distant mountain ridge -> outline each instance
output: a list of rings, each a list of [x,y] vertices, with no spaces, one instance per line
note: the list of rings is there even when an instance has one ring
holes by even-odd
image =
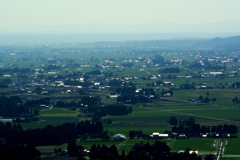
[[[138,41],[130,41],[120,42],[124,45],[130,44],[131,46],[140,47],[150,47],[154,48],[154,47],[166,49],[204,49],[229,50],[233,51],[234,50],[240,50],[240,36],[234,36],[232,37],[222,38],[216,37],[218,38],[208,39],[193,39],[165,40],[158,40]],[[105,43],[113,44],[115,42],[102,42]]]
[[[207,48],[214,49],[232,50],[240,50],[240,36],[232,36],[234,37],[220,38],[216,38],[209,40],[198,43],[195,44],[195,47]]]
[[[161,39],[157,37],[162,37],[167,35],[161,34],[157,35],[145,34],[140,35],[136,34],[128,34],[120,35],[122,34],[117,35],[111,34],[93,35],[84,34],[54,35],[48,34],[50,35],[44,35],[39,34],[35,35],[19,35],[0,35],[0,46],[3,45],[36,45],[41,44],[45,45],[52,44],[59,44],[57,45],[66,44],[78,44],[83,43],[83,45],[88,44],[95,46],[101,47],[108,46],[117,46],[122,47],[129,46],[132,48],[147,48],[170,49],[184,49],[209,49],[239,51],[240,49],[240,36],[234,36],[223,38],[218,37],[216,38],[185,38],[165,39]]]
[[[112,24],[89,24],[67,25],[45,26],[34,26],[16,27],[1,29],[0,33],[39,33],[68,34],[72,33],[83,34],[124,34],[128,33],[135,34],[141,34],[164,33],[194,33],[201,32],[216,33],[221,32],[225,33],[232,32],[240,32],[240,20],[229,20],[231,21],[216,22],[212,23],[198,24],[179,24],[168,22],[155,23],[145,24],[132,25]]]

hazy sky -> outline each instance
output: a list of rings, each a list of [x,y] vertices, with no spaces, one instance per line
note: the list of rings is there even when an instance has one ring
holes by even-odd
[[[71,25],[80,24],[97,23],[110,24],[108,23],[129,25],[134,24],[140,24],[164,22],[169,22],[189,24],[195,24],[215,22],[230,20],[240,20],[240,13],[239,8],[240,4],[240,0],[0,0],[0,29],[24,26],[32,26],[39,25],[43,26],[56,25]]]

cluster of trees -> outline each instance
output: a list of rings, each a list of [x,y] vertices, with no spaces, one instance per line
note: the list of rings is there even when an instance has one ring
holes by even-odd
[[[111,105],[101,106],[92,106],[85,108],[87,109],[82,110],[83,112],[88,113],[93,113],[93,117],[97,117],[100,118],[104,116],[111,115],[111,116],[120,115],[124,115],[131,114],[132,112],[132,108],[131,106],[129,107],[125,105],[121,104],[109,104]]]
[[[50,98],[48,97],[44,98],[42,98],[34,100],[28,100],[25,102],[25,106],[26,105],[31,108],[32,107],[39,106],[44,104],[45,105],[50,105]]]
[[[144,136],[142,130],[131,130],[130,129],[129,134],[130,139],[133,139],[135,137],[143,137]]]
[[[193,84],[181,84],[180,87],[180,89],[196,89],[195,85]]]
[[[134,66],[134,64],[132,63],[121,63],[121,67],[122,66],[126,68],[130,68]]]
[[[74,101],[66,102],[58,100],[55,104],[54,106],[57,108],[70,108],[74,110],[79,107],[81,107],[81,101],[77,102]]]
[[[150,95],[151,95],[155,96],[152,98],[156,98],[157,96],[153,88],[143,89],[139,90],[138,94],[137,92],[136,94],[136,87],[122,87],[124,88],[119,88],[115,90],[115,92],[121,95],[117,98],[117,102],[119,103],[123,102],[124,103],[134,104],[139,103],[147,103],[151,102]]]
[[[92,106],[96,105],[101,104],[101,97],[99,96],[85,96],[81,98],[81,104],[89,107]]]
[[[106,77],[110,77],[115,76],[117,75],[113,73],[115,72],[110,71],[106,71],[101,73]]]
[[[8,88],[9,84],[13,83],[11,82],[13,81],[9,78],[4,78],[6,79],[1,79],[0,82],[0,88]]]
[[[73,101],[69,102],[59,101],[56,102],[55,107],[60,108],[70,108],[77,109],[75,108],[87,107],[85,106],[89,107],[94,106],[101,104],[101,97],[99,96],[83,96],[80,101],[77,102]]]
[[[123,81],[119,79],[118,80],[116,79],[112,79],[114,80],[110,80],[108,83],[109,85],[114,86],[121,86],[123,83]]]
[[[232,83],[232,88],[240,88],[240,82],[235,82],[237,83]]]
[[[161,55],[157,54],[153,56],[155,57],[152,58],[152,62],[155,64],[163,64],[164,62],[164,57]]]
[[[68,143],[67,149],[69,156],[79,157],[82,156],[83,152],[84,154],[84,150],[83,146],[79,145],[76,145],[76,141],[72,141]]]
[[[7,117],[14,117],[19,116],[24,112],[28,112],[28,108],[25,104],[24,106],[22,100],[19,96],[15,96],[7,97],[3,95],[1,96],[0,97],[0,116]]]
[[[171,116],[169,121],[170,125],[179,125],[177,124],[181,125],[192,126],[190,125],[195,124],[195,119],[192,117],[188,118],[190,119],[181,120],[177,121],[179,120],[174,116]]]
[[[92,114],[92,116],[91,116],[93,121],[97,121],[100,120],[101,117],[109,115],[113,116],[118,115],[124,115],[131,114],[132,112],[132,108],[130,105],[129,107],[123,104],[109,104],[111,105],[101,106],[97,106],[99,105],[92,106],[85,108],[82,109],[83,112]]]
[[[55,65],[46,65],[44,69],[44,70],[48,72],[53,71],[61,70],[61,66]]]
[[[189,68],[193,68],[202,69],[204,67],[200,64],[202,63],[196,62],[195,62],[191,64],[190,63]]]
[[[123,157],[125,157],[124,151],[123,154],[121,157],[118,153],[117,147],[114,145],[113,145],[109,147],[108,147],[105,145],[100,146],[100,145],[93,144],[91,147],[90,151],[90,155],[89,156],[91,160],[119,160]]]
[[[173,94],[173,93],[172,89],[167,89],[169,90],[164,90],[161,92],[161,96],[164,96],[169,93],[171,97]]]
[[[151,102],[151,99],[145,96],[132,96],[122,95],[118,97],[117,100],[118,103],[125,103],[130,104],[143,103],[147,103]]]
[[[160,71],[162,73],[180,73],[180,71],[179,67],[171,67],[169,68],[165,68]]]
[[[14,124],[13,126],[8,122],[5,124],[1,122],[0,123],[0,137],[5,139],[8,143],[13,144],[22,144],[43,145],[59,145],[63,143],[66,143],[71,142],[80,136],[83,137],[90,137],[92,136],[101,138],[103,130],[102,122],[98,122],[94,123],[89,121],[82,121],[76,124],[74,123],[65,123],[61,125],[54,126],[50,125],[45,126],[47,127],[40,128],[23,130],[21,126],[19,125]]]
[[[39,106],[45,104],[45,105],[49,105],[50,103],[50,98],[43,98],[36,100],[27,100],[24,104],[22,98],[18,96],[14,96],[6,97],[5,95],[1,95],[3,96],[0,96],[0,116],[7,117],[16,117],[28,115],[38,115],[39,113]]]
[[[236,97],[232,99],[233,104],[234,103],[238,103],[236,104],[240,103],[240,99],[239,101],[238,97]]]
[[[89,75],[101,75],[102,74],[100,70],[92,70],[94,71],[90,71],[85,74]]]

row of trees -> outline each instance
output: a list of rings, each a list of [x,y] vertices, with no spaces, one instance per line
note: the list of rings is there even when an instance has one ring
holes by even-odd
[[[199,100],[204,103],[209,103],[210,101],[215,102],[218,100],[215,98],[210,99],[207,95],[205,98],[201,95],[200,95],[198,99]]]
[[[204,133],[208,133],[217,134],[215,133],[223,134],[227,134],[227,133],[231,134],[235,135],[234,134],[238,133],[238,129],[235,125],[231,125],[225,124],[222,126],[223,125],[213,126],[201,126],[200,124],[196,124],[195,121],[196,120],[192,117],[188,118],[190,119],[182,120],[177,121],[179,120],[174,116],[171,116],[169,121],[170,125],[176,125],[172,128],[172,132],[179,133],[199,133],[197,134]]]
[[[16,67],[14,68],[8,68],[0,69],[0,75],[7,74],[15,74],[13,73],[20,74],[28,74],[32,72],[34,72],[29,68],[20,68]]]
[[[181,125],[172,127],[172,132],[177,133],[184,133],[189,135],[190,134],[196,134],[200,135],[200,133],[204,134],[208,133],[215,134],[227,134],[236,135],[234,134],[238,133],[238,128],[234,125],[229,125],[225,124],[222,126],[223,125],[213,126],[202,126],[199,124],[192,124],[191,126],[187,126]]]
[[[103,132],[103,127],[101,122],[97,122],[95,123],[88,121],[82,121],[76,124],[74,123],[65,123],[61,125],[54,126],[50,125],[45,126],[47,127],[40,128],[23,130],[21,126],[20,125],[16,125],[12,126],[11,123],[7,122],[6,124],[0,122],[0,137],[5,139],[7,143],[14,144],[22,144],[43,145],[59,145],[63,143],[67,143],[72,141],[80,137],[90,137],[92,136],[101,138]]]

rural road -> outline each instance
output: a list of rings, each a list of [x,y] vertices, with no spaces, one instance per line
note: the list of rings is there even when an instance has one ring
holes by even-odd
[[[220,157],[223,151],[223,141],[221,141],[219,147],[217,155],[217,160],[219,160]]]

